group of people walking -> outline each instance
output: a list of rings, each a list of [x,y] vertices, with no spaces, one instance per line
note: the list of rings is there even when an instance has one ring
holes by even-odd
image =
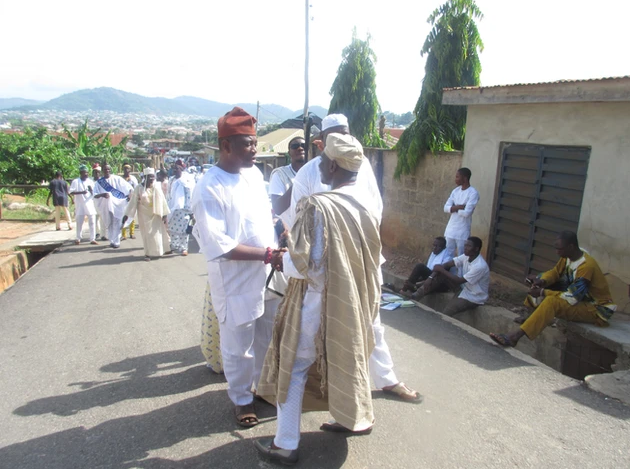
[[[191,200],[195,185],[195,177],[185,171],[186,165],[179,159],[174,166],[174,176],[167,180],[165,171],[160,171],[163,180],[155,184],[157,174],[153,168],[144,168],[140,182],[131,173],[131,165],[123,165],[123,176],[114,175],[110,166],[104,162],[102,167],[96,162],[92,167],[92,178],[88,174],[88,168],[85,164],[79,167],[79,176],[68,187],[61,172],[57,172],[54,180],[50,182],[49,190],[55,206],[56,228],[60,230],[60,212],[64,210],[68,225],[68,229],[72,229],[70,213],[68,209],[68,199],[73,200],[75,205],[76,233],[75,244],[81,244],[84,221],[86,217],[89,225],[89,244],[99,244],[99,241],[108,241],[111,248],[116,249],[120,247],[120,242],[128,238],[135,239],[135,226],[139,226],[144,250],[144,259],[148,261],[174,252],[186,256],[188,252],[189,237],[192,221]]]

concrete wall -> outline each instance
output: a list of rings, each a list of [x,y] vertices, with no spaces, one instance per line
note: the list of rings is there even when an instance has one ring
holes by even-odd
[[[598,261],[603,271],[610,274],[609,279],[617,303],[628,311],[628,284],[630,280],[630,210],[628,206],[628,176],[630,172],[630,102],[613,102],[603,103],[587,102],[577,103],[483,105],[472,105],[468,107],[467,128],[463,165],[470,168],[473,174],[471,183],[480,192],[480,201],[472,220],[472,232],[484,240],[484,251],[487,247],[493,216],[493,206],[497,193],[497,173],[500,163],[500,142],[506,142],[555,145],[587,146],[592,147],[578,231],[580,242]]]
[[[423,257],[429,253],[435,236],[443,235],[449,215],[443,212],[443,206],[455,185],[454,179],[457,169],[461,167],[462,156],[461,152],[453,152],[441,153],[435,156],[429,155],[421,159],[414,175],[402,176],[400,180],[393,179],[397,161],[396,151],[386,150],[366,149],[366,155],[370,160],[378,180],[381,172],[378,167],[379,153],[382,153],[382,192],[384,207],[381,229],[382,242],[385,246],[407,252],[414,255]]]

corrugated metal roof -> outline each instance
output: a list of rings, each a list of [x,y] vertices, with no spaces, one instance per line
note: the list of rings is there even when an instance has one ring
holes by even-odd
[[[630,79],[630,76],[626,75],[626,76],[585,79],[567,79],[549,82],[525,83],[510,84],[486,86],[470,86],[460,87],[444,88],[443,91],[485,89],[514,87],[557,84],[567,84],[587,82],[595,82],[610,81]]]
[[[297,136],[303,136],[305,132],[301,129],[278,129],[268,134],[258,137],[258,143],[257,147],[260,153],[268,152],[283,153],[288,153],[288,144],[291,139]]]

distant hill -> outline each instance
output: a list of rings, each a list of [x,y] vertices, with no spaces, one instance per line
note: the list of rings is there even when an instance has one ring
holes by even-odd
[[[0,110],[10,109],[23,106],[36,105],[42,104],[46,101],[41,101],[19,98],[0,98]]]
[[[256,115],[257,105],[250,103],[229,104],[188,96],[182,96],[171,99],[165,98],[153,98],[106,87],[80,90],[57,97],[45,103],[28,100],[24,100],[15,106],[23,106],[23,110],[38,109],[55,109],[76,112],[92,110],[97,111],[111,111],[120,113],[163,114],[175,113],[217,118],[228,112],[236,105],[243,108],[252,115]],[[280,122],[300,115],[302,110],[293,111],[288,108],[274,104],[261,104],[259,114],[260,122]],[[324,108],[314,105],[310,110],[322,117],[327,113]]]

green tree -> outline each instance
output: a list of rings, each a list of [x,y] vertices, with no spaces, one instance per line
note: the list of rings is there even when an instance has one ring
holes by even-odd
[[[192,151],[192,152],[200,150],[203,146],[199,143],[193,142],[187,142],[183,144],[179,147],[180,152],[181,151]]]
[[[145,141],[144,135],[140,133],[137,133],[132,135],[132,143],[139,147],[143,147],[144,145],[144,139]]]
[[[413,173],[421,156],[427,151],[436,152],[463,148],[465,130],[466,106],[442,106],[443,88],[463,86],[477,86],[480,82],[481,65],[478,54],[484,49],[475,21],[484,18],[474,0],[449,0],[431,14],[428,21],[433,27],[426,39],[420,54],[427,57],[421,94],[414,110],[415,120],[403,133],[396,147],[398,154],[398,161],[395,176]]]
[[[364,146],[383,147],[384,143],[378,134],[377,118],[380,107],[376,94],[375,69],[376,56],[369,45],[370,37],[369,33],[365,41],[357,39],[356,27],[353,32],[352,41],[342,52],[342,61],[330,91],[332,97],[328,113],[342,113],[348,118],[351,132]]]
[[[66,180],[78,176],[79,159],[55,138],[51,137],[43,127],[33,129],[26,127],[23,133],[14,133],[10,134],[0,133],[0,184],[35,184],[52,179],[57,170],[62,171]]]
[[[112,145],[110,138],[111,130],[104,135],[99,128],[95,130],[89,128],[87,119],[75,132],[70,131],[63,123],[64,135],[61,139],[66,148],[74,152],[79,159],[83,161],[89,157],[94,157],[106,159],[113,168],[121,163],[126,154],[126,144],[129,138],[125,136],[118,145]]]

